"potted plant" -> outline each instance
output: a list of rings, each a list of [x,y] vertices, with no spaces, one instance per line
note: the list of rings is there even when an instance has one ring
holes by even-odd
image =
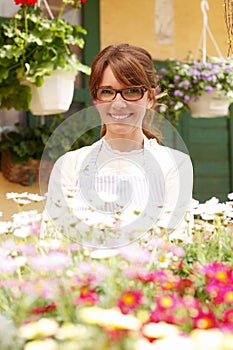
[[[184,109],[190,111],[193,117],[211,117],[224,116],[228,114],[228,109],[229,105],[233,99],[233,62],[232,58],[223,58],[209,57],[206,63],[199,60],[192,60],[185,62],[173,61],[169,61],[167,68],[163,68],[159,69],[158,74],[159,83],[161,91],[167,91],[167,95],[164,97],[163,102],[159,107],[160,111],[165,111],[166,115],[171,117],[174,124],[177,123],[180,112]]]
[[[73,49],[75,47],[84,48],[84,36],[87,32],[78,24],[73,25],[62,19],[62,15],[66,6],[71,6],[76,10],[81,7],[81,2],[86,2],[83,0],[62,0],[62,4],[58,16],[54,18],[49,18],[45,16],[40,8],[36,6],[38,0],[13,0],[17,4],[22,6],[13,18],[8,18],[1,24],[0,31],[0,105],[1,109],[7,109],[14,108],[17,110],[31,111],[35,114],[55,114],[61,111],[60,106],[56,109],[51,111],[47,108],[40,110],[44,113],[39,113],[32,96],[34,92],[41,96],[40,89],[43,85],[48,85],[49,89],[49,98],[47,93],[41,97],[47,102],[51,101],[54,107],[55,102],[52,94],[54,89],[48,79],[55,73],[55,94],[60,93],[60,89],[65,85],[66,93],[61,93],[61,96],[66,96],[69,90],[72,101],[73,93],[73,89],[75,76],[79,71],[88,74],[90,69],[79,61]],[[71,87],[66,84],[64,80],[64,76],[67,72],[68,80],[71,81]],[[61,76],[57,77],[60,72]]]

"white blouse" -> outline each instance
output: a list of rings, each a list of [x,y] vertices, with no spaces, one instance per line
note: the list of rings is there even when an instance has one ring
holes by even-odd
[[[144,148],[127,152],[122,152],[111,148],[108,142],[103,138],[91,145],[67,153],[58,159],[54,166],[50,178],[44,215],[45,221],[52,221],[61,233],[81,243],[95,247],[101,245],[113,247],[125,244],[140,237],[153,227],[157,225],[171,229],[176,229],[182,222],[191,201],[192,195],[193,172],[190,157],[182,152],[157,144],[156,139],[148,139],[144,136]]]

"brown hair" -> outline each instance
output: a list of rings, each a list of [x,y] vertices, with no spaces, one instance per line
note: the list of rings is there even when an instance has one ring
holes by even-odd
[[[100,51],[92,63],[90,79],[89,80],[89,87],[91,95],[95,100],[96,96],[96,92],[102,79],[103,73],[106,67],[110,66],[117,80],[124,85],[129,86],[142,86],[147,88],[149,97],[155,101],[155,90],[157,86],[156,74],[152,58],[149,52],[142,48],[126,44],[120,44],[118,45],[111,45]],[[142,129],[144,134],[149,138],[156,138],[159,143],[161,134],[156,130],[151,130],[152,118],[151,113],[146,113],[145,117],[144,117]],[[100,134],[101,138],[106,133],[106,125],[103,125]]]

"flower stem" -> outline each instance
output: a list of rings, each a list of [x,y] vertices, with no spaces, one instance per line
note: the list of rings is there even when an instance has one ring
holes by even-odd
[[[60,8],[57,18],[59,20],[60,20],[64,10],[65,6],[65,4],[63,3]]]

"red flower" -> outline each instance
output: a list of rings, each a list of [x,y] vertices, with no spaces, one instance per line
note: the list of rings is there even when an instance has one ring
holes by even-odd
[[[38,307],[34,308],[31,312],[32,314],[36,314],[47,313],[52,311],[56,309],[56,305],[53,301],[52,303],[46,306]]]
[[[118,306],[123,314],[126,314],[130,312],[130,311],[134,311],[137,307],[137,306],[141,305],[142,301],[142,292],[138,290],[130,290],[122,293],[121,297],[118,301]]]
[[[29,6],[34,5],[36,4],[38,0],[14,0],[15,4],[18,5],[25,5]]]
[[[81,3],[86,3],[86,0],[81,0]]]

